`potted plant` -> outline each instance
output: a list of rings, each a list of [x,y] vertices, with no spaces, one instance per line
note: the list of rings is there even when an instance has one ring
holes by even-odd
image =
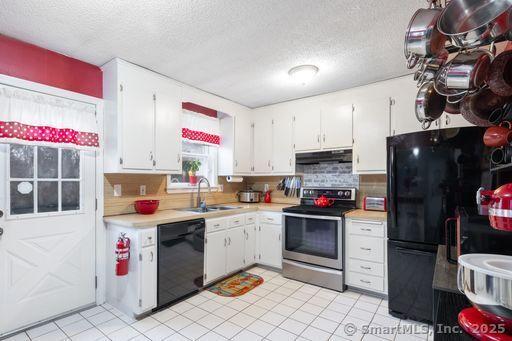
[[[189,178],[189,183],[192,185],[196,185],[198,180],[196,173],[199,169],[202,163],[198,160],[193,160],[191,161],[184,161],[184,170],[188,172]]]

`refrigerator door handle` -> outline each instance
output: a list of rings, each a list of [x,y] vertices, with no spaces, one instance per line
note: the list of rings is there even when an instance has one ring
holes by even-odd
[[[397,220],[397,213],[396,182],[396,178],[395,171],[396,173],[395,164],[395,147],[390,145],[389,149],[388,168],[389,180],[388,184],[389,188],[388,190],[389,198],[389,206],[391,221],[391,228],[396,228]]]
[[[414,255],[431,256],[435,253],[433,252],[423,251],[419,250],[415,250],[398,247],[396,247],[396,251],[403,254]]]
[[[453,264],[457,264],[457,259],[453,259],[451,256],[451,248],[452,240],[450,230],[450,222],[457,222],[459,218],[455,217],[450,217],[452,218],[447,218],[445,221],[445,235],[446,253],[446,257],[448,262]]]

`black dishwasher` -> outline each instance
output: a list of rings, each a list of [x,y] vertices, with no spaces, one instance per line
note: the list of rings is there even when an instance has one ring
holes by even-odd
[[[157,291],[158,293],[157,302],[158,308],[167,305],[197,291],[203,287],[204,255],[205,221],[204,219],[195,220],[175,223],[158,225],[158,283]]]

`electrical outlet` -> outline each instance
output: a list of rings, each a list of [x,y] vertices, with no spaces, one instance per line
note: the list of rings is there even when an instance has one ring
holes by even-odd
[[[115,184],[114,187],[114,195],[115,197],[119,197],[122,196],[122,186],[119,184]]]
[[[140,194],[141,196],[145,196],[146,194],[146,185],[140,185]]]

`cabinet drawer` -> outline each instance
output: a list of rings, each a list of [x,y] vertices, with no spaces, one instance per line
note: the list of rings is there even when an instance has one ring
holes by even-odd
[[[349,280],[348,284],[354,286],[374,291],[378,291],[383,292],[384,290],[384,278],[367,275],[358,273],[350,272],[348,275]]]
[[[246,225],[250,225],[255,224],[257,219],[257,215],[255,214],[247,214],[245,217],[245,223]]]
[[[353,234],[370,236],[377,237],[384,237],[384,222],[362,221],[358,221],[352,220],[349,226],[349,234]]]
[[[156,241],[156,229],[150,229],[140,232],[141,243],[141,247],[146,247],[155,245]]]
[[[282,215],[279,213],[266,212],[262,212],[261,214],[260,212],[260,222],[263,223],[277,225],[281,225],[282,223]]]
[[[207,219],[206,222],[206,232],[213,232],[223,230],[227,228],[228,224],[228,220],[225,218],[221,218],[217,219]]]
[[[384,239],[380,238],[360,236],[358,235],[348,235],[348,257],[353,258],[374,262],[384,263]]]
[[[380,263],[375,263],[351,258],[347,258],[347,270],[351,272],[355,272],[375,276],[384,277],[384,264]]]
[[[237,215],[228,218],[228,227],[230,228],[234,227],[243,226],[245,223],[245,219],[244,215]]]

